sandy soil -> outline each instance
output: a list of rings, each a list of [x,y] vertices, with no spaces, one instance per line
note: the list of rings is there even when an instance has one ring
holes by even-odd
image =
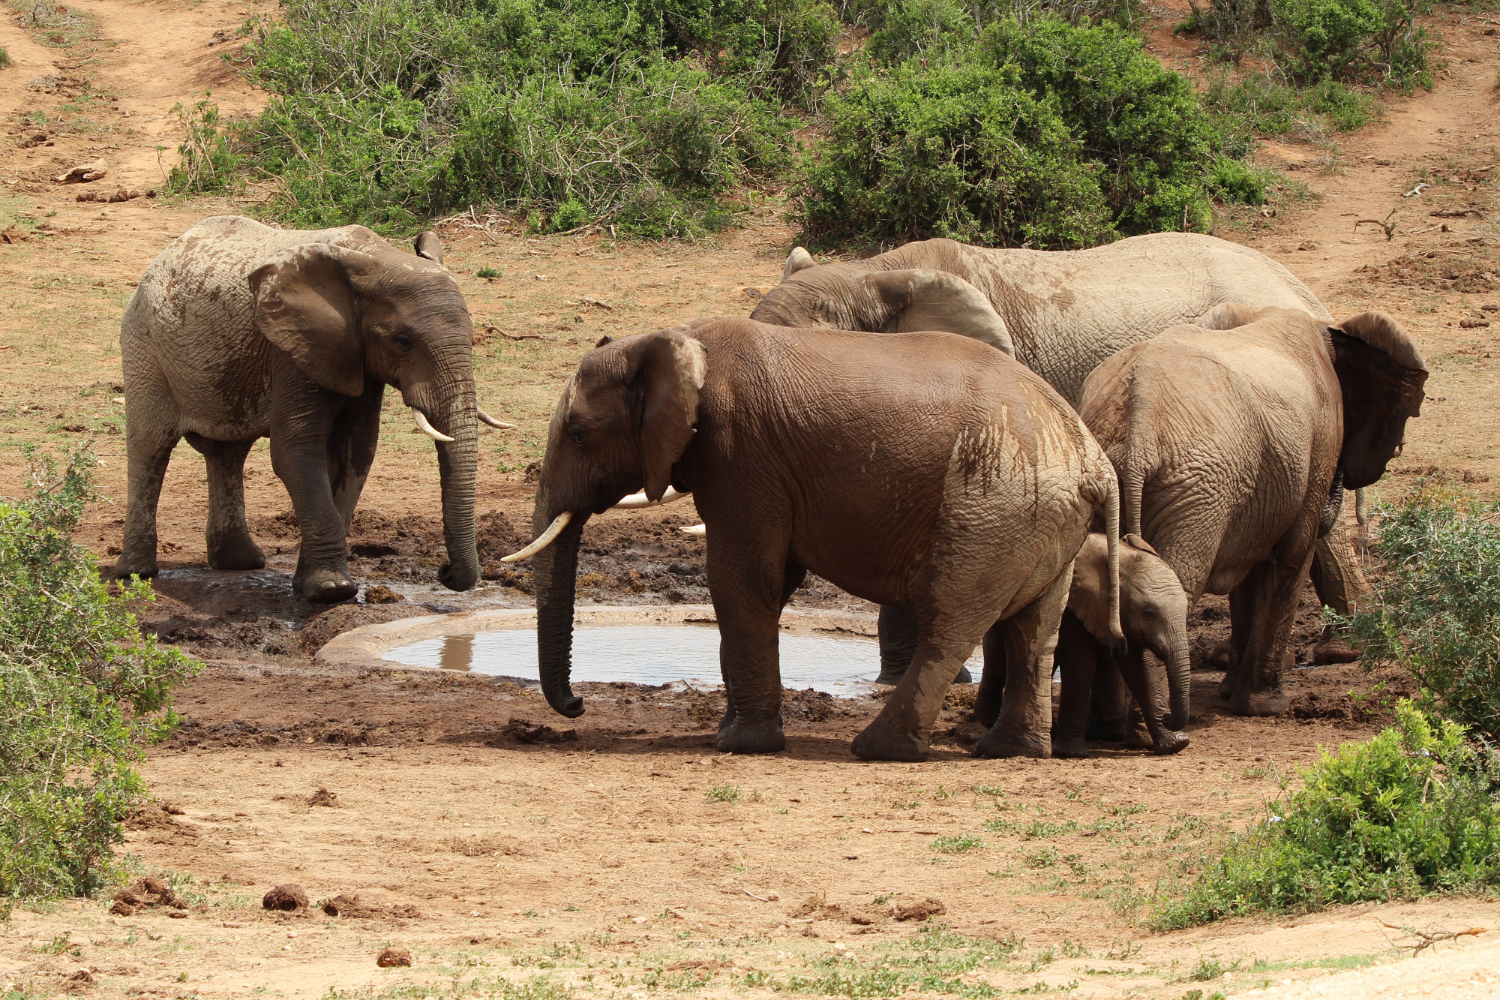
[[[147,628],[203,657],[209,666],[179,699],[187,725],[144,766],[162,808],[142,814],[127,837],[141,872],[175,883],[179,903],[111,914],[109,898],[20,911],[0,929],[0,982],[28,997],[64,991],[173,997],[484,994],[535,997],[793,992],[860,996],[1021,990],[1099,996],[1494,996],[1500,985],[1493,902],[1444,899],[1154,935],[1141,924],[1150,893],[1179,886],[1226,834],[1253,822],[1290,768],[1378,726],[1402,679],[1349,667],[1293,671],[1291,714],[1271,721],[1220,717],[1213,671],[1197,673],[1192,748],[1167,761],[1108,746],[1087,761],[972,761],[964,691],[954,694],[932,760],[922,765],[861,765],[846,748],[880,703],[789,692],[787,753],[763,760],[719,757],[711,746],[719,693],[588,685],[588,714],[565,722],[530,689],[474,676],[315,668],[309,658],[328,638],[359,624],[440,610],[530,603],[528,575],[493,565],[476,591],[454,596],[434,583],[441,551],[434,453],[394,407],[352,537],[356,573],[407,600],[318,610],[288,596],[297,531],[263,445],[251,454],[247,491],[253,527],[272,564],[254,575],[204,569],[202,462],[184,445],[170,473],[161,510],[163,573]],[[107,564],[119,542],[125,477],[117,321],[142,269],[165,244],[205,215],[246,210],[243,203],[141,197],[115,205],[76,201],[79,192],[158,187],[183,132],[176,106],[208,91],[231,114],[263,100],[233,72],[240,24],[267,3],[79,0],[58,29],[7,16],[0,37],[16,64],[0,73],[6,116],[0,146],[0,269],[10,293],[0,311],[0,494],[21,487],[20,443],[94,444],[104,496],[80,536]],[[1492,328],[1461,328],[1500,301],[1495,144],[1500,125],[1493,18],[1442,13],[1431,19],[1448,63],[1433,92],[1385,99],[1384,120],[1334,142],[1267,144],[1261,151],[1313,194],[1226,216],[1218,233],[1270,253],[1307,281],[1337,315],[1386,307],[1415,332],[1434,367],[1424,414],[1378,495],[1395,495],[1426,474],[1493,491],[1500,480]],[[492,560],[528,533],[532,487],[525,482],[563,378],[600,334],[637,332],[708,314],[743,314],[776,278],[794,235],[771,207],[710,244],[645,246],[594,238],[531,238],[501,218],[452,219],[438,227],[484,338],[475,359],[484,406],[521,427],[483,437],[481,552]],[[707,602],[700,542],[675,532],[694,515],[689,505],[598,517],[587,527],[579,596],[595,603]],[[1193,619],[1200,654],[1226,629],[1223,601],[1206,600]],[[301,884],[313,906],[291,913],[263,911],[261,896],[288,881]],[[817,580],[794,598],[807,607],[873,610]],[[1198,70],[1193,43],[1154,31],[1158,57]],[[102,156],[110,169],[101,181],[60,186],[51,176]],[[1410,955],[1419,938],[1385,924],[1431,932],[1485,929]],[[1302,660],[1320,625],[1310,596],[1298,617]],[[1396,208],[1394,239],[1358,221]],[[410,950],[411,967],[376,968],[385,947]],[[359,897],[331,916],[317,905],[340,894]]]

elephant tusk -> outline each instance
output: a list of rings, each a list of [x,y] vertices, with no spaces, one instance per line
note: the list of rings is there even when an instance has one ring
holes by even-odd
[[[447,443],[454,442],[454,438],[440,432],[434,428],[422,410],[413,407],[412,409],[417,427],[423,433],[437,441]]]
[[[500,561],[504,563],[511,563],[529,558],[546,548],[567,526],[573,517],[573,511],[564,511],[555,518],[545,531],[530,544],[515,553],[502,557]]]
[[[483,409],[476,406],[477,417],[482,422],[492,427],[500,429],[514,429],[517,425],[498,420],[487,413]]]
[[[694,526],[683,527],[679,529],[682,533],[697,536],[706,536],[706,525],[703,524],[693,525]]]
[[[626,497],[615,504],[613,509],[636,509],[669,503],[690,495],[688,492],[680,492],[669,485],[660,500],[654,501],[648,499],[645,492],[641,491]]]

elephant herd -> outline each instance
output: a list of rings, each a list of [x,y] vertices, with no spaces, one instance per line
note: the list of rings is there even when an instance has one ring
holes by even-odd
[[[707,578],[719,625],[727,708],[716,742],[726,752],[773,752],[783,748],[778,615],[809,571],[880,607],[881,678],[896,689],[852,747],[862,759],[922,760],[946,692],[977,645],[986,659],[974,712],[989,731],[973,748],[978,756],[1081,756],[1095,677],[1124,676],[1157,753],[1182,750],[1190,707],[1187,614],[1203,593],[1229,594],[1232,633],[1223,695],[1239,714],[1278,714],[1294,614],[1310,570],[1326,602],[1347,607],[1350,551],[1342,530],[1343,492],[1376,482],[1420,408],[1427,369],[1418,347],[1390,315],[1369,311],[1337,323],[1292,273],[1255,251],[1198,234],[1151,234],[1084,251],[991,250],[931,239],[861,261],[819,265],[800,247],[749,318],[713,318],[617,340],[603,338],[572,373],[552,418],[534,508],[535,541],[506,560],[532,559],[543,695],[566,717],[584,711],[569,683],[577,559],[584,522],[607,509],[693,497],[707,537]],[[474,535],[477,423],[503,426],[476,405],[470,317],[434,234],[422,233],[411,256],[362,227],[290,232],[226,216],[199,223],[149,266],[122,320],[130,489],[119,575],[155,573],[155,508],[171,448],[184,436],[209,464],[208,561],[224,570],[265,564],[246,527],[241,466],[254,439],[269,436],[274,470],[289,490],[303,536],[293,587],[312,602],[350,599],[346,531],[375,450],[383,389],[392,385],[438,447],[447,560],[439,577],[451,590],[469,589],[479,576]],[[1063,677],[1060,717],[1052,719],[1053,663]]]

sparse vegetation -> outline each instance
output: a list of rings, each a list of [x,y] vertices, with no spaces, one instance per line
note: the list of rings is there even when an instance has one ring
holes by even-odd
[[[1231,843],[1222,858],[1211,863],[1181,900],[1160,903],[1150,920],[1157,929],[1177,928],[1255,912],[1305,911],[1336,903],[1409,898],[1433,891],[1465,891],[1500,885],[1500,761],[1486,745],[1471,744],[1462,726],[1428,716],[1405,700],[1396,708],[1397,723],[1368,742],[1347,744],[1300,773],[1303,787],[1270,805],[1267,820]]]
[[[954,835],[941,837],[931,843],[930,848],[935,852],[947,854],[961,854],[981,849],[985,846],[983,841],[980,837],[973,835]]]
[[[5,47],[0,46],[0,71],[12,65],[12,59]]]
[[[92,893],[112,876],[112,847],[121,840],[120,822],[141,800],[145,788],[135,769],[144,744],[169,732],[176,722],[169,709],[173,689],[197,672],[198,665],[175,650],[160,649],[137,630],[131,605],[153,599],[150,587],[142,581],[116,590],[100,581],[92,556],[71,538],[91,497],[92,458],[85,449],[73,453],[63,471],[29,448],[29,497],[0,502],[0,585],[7,597],[0,609],[0,912],[19,900]]]

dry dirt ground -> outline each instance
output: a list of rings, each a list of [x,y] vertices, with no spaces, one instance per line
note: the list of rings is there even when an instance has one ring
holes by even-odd
[[[1278,775],[1376,727],[1402,679],[1346,667],[1294,671],[1291,715],[1267,721],[1218,716],[1214,672],[1198,673],[1191,749],[1165,761],[1109,746],[1088,760],[980,762],[966,756],[963,694],[946,710],[932,760],[922,765],[859,764],[846,748],[880,703],[799,693],[788,702],[789,751],[772,758],[721,758],[710,744],[720,694],[588,685],[589,713],[564,725],[530,689],[469,675],[316,669],[308,658],[323,641],[354,625],[438,609],[528,604],[526,573],[500,573],[466,596],[435,587],[440,548],[434,454],[395,408],[354,527],[355,571],[408,599],[318,611],[287,595],[297,533],[263,445],[251,454],[247,501],[272,565],[255,575],[204,570],[202,462],[184,445],[163,492],[161,597],[146,626],[209,664],[178,701],[188,724],[144,765],[160,807],[137,817],[126,843],[140,871],[173,884],[175,908],[137,886],[137,903],[112,914],[110,898],[19,911],[0,928],[0,986],[7,998],[69,992],[160,996],[614,996],[1060,992],[1083,997],[1442,996],[1449,1000],[1500,996],[1500,920],[1491,901],[1443,899],[1156,935],[1143,927],[1144,899],[1189,877],[1223,836],[1261,817]],[[13,3],[0,25],[13,65],[0,72],[0,271],[7,289],[0,311],[0,494],[22,487],[21,443],[94,444],[104,496],[81,536],[107,565],[120,537],[125,463],[116,324],[141,270],[166,243],[205,215],[247,210],[243,202],[153,198],[182,134],[177,111],[209,91],[227,112],[254,109],[262,99],[234,73],[238,27],[266,3],[82,0],[54,10]],[[1260,152],[1311,193],[1225,217],[1218,232],[1283,260],[1340,316],[1382,306],[1414,330],[1434,368],[1423,415],[1377,496],[1395,496],[1426,474],[1492,491],[1500,480],[1492,306],[1500,304],[1495,19],[1445,11],[1429,19],[1447,64],[1432,93],[1385,97],[1382,120],[1338,141],[1266,144]],[[794,234],[770,207],[710,244],[645,246],[591,238],[531,238],[503,219],[457,218],[439,227],[481,331],[475,359],[484,405],[521,428],[484,437],[482,548],[493,559],[528,534],[532,488],[525,482],[562,380],[593,341],[712,314],[744,314],[776,277]],[[706,602],[700,543],[673,530],[693,519],[690,505],[597,518],[588,525],[579,594],[597,603]],[[260,908],[267,889],[298,882],[313,905],[287,914]],[[795,597],[804,606],[871,610],[816,580]],[[1196,46],[1159,29],[1152,44],[1161,59],[1195,69]],[[1193,623],[1203,647],[1225,630],[1223,602],[1206,601]],[[1416,937],[1385,925],[1435,931],[1485,930],[1411,955]],[[110,172],[96,182],[62,185],[51,177],[103,157]],[[1304,649],[1320,627],[1310,600],[1297,624]],[[76,199],[125,187],[144,195],[118,204]],[[386,947],[410,951],[411,966],[376,967]],[[1383,219],[1395,208],[1395,238],[1357,219]]]

